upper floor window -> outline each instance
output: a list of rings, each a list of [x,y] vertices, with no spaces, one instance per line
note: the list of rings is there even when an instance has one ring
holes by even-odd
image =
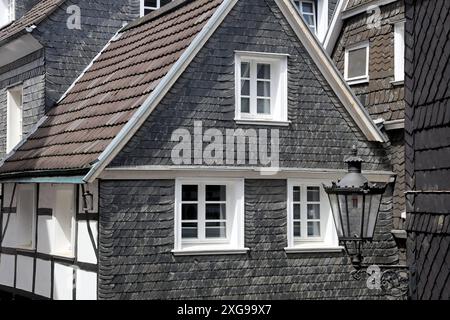
[[[345,78],[349,84],[354,84],[366,82],[369,80],[369,41],[362,43],[349,47],[345,49],[345,57],[344,74]]]
[[[239,179],[232,179],[228,180],[218,179],[197,179],[189,180],[181,179],[176,181],[176,237],[175,250],[206,250],[210,251],[215,250],[243,248],[243,219],[244,215],[243,198],[243,181]]]
[[[238,52],[235,59],[236,89],[236,120],[275,121],[283,122],[287,121],[287,55],[256,53],[248,53]]]
[[[330,206],[328,202],[328,198],[320,183],[312,181],[298,180],[288,180],[288,248],[292,249],[297,248],[303,249],[324,248],[338,248],[338,241]]]
[[[143,16],[171,2],[173,0],[141,0],[141,4],[140,15]]]
[[[8,90],[7,91],[7,144],[6,149],[7,153],[11,152],[17,144],[21,141],[23,133],[23,90],[22,86],[17,86]]]
[[[317,34],[317,2],[313,0],[302,0],[300,1],[294,1],[294,3],[306,22],[307,24],[314,33]]]
[[[394,82],[400,82],[404,81],[404,64],[405,54],[404,56],[405,50],[404,29],[404,25],[405,25],[404,21],[395,24],[394,27]]]
[[[14,20],[15,16],[14,4],[14,0],[0,0],[0,28],[8,24]]]

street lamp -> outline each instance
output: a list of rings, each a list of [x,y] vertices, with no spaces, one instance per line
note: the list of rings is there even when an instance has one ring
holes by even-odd
[[[382,196],[386,189],[386,185],[378,185],[369,183],[368,179],[361,174],[361,169],[363,161],[357,154],[357,149],[353,146],[353,155],[344,160],[348,165],[348,172],[338,183],[332,182],[332,186],[323,186],[329,197],[336,228],[339,240],[344,243],[347,253],[350,253],[347,246],[348,243],[354,243],[356,253],[352,254],[352,263],[356,266],[360,266],[362,261],[361,246],[362,242],[372,241],[379,212]]]

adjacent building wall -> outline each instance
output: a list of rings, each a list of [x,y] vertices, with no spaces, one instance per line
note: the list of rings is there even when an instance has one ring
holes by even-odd
[[[24,135],[30,132],[39,119],[52,107],[115,33],[125,24],[139,17],[139,0],[121,1],[66,1],[47,18],[39,24],[32,34],[41,44],[45,48],[0,68],[0,158],[4,157],[6,150],[6,119],[7,97],[6,92],[9,87],[19,84],[23,84],[23,123]],[[80,22],[81,29],[69,29],[68,24],[69,17],[73,17],[73,11],[69,7],[74,5],[80,7]],[[24,11],[28,11],[36,1],[16,1],[16,19],[20,18]]]
[[[408,208],[407,228],[408,232],[408,264],[410,268],[410,291],[412,299],[450,299],[450,139],[450,62],[450,42],[448,36],[450,32],[450,3],[445,0],[406,0],[406,80],[405,84],[406,90],[406,178],[408,191],[415,192],[408,194],[407,200]]]
[[[393,84],[394,78],[394,23],[404,20],[404,2],[400,0],[380,7],[380,16],[371,16],[377,12],[362,13],[345,20],[342,30],[332,54],[333,59],[340,72],[344,75],[345,48],[369,40],[369,82],[350,86],[374,119],[382,119],[386,121],[403,120],[405,107],[404,98],[404,87],[402,83]],[[403,128],[385,132],[390,140],[387,153],[393,170],[397,175],[394,194],[394,229],[404,230],[405,199],[404,194],[405,189],[404,174],[404,155]],[[350,0],[347,9],[369,2],[365,0]],[[379,27],[369,25],[370,22],[380,21]],[[373,18],[381,20],[370,20]]]

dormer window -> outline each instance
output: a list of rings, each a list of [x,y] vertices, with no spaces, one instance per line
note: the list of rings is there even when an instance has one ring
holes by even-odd
[[[0,28],[8,24],[13,21],[15,17],[14,6],[14,0],[0,0]]]
[[[303,17],[310,29],[316,34],[317,34],[317,6],[316,1],[312,0],[303,0],[301,1],[294,1],[295,4],[297,8]]]
[[[156,10],[167,4],[171,2],[173,0],[141,0],[141,6],[140,15],[143,16],[148,14],[155,10]]]

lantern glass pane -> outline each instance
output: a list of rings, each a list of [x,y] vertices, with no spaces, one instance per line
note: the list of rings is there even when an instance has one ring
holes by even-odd
[[[349,221],[348,223],[347,206],[346,207],[347,200],[347,196],[345,195],[338,195],[338,200],[341,220],[343,233],[342,231],[342,237],[349,238],[350,236]]]
[[[339,237],[343,237],[343,233],[340,215],[339,211],[338,196],[335,194],[328,194],[329,196],[330,203],[334,220],[338,236]]]
[[[377,218],[380,204],[382,196],[382,194],[372,194],[374,195],[369,195],[368,198],[370,198],[370,207],[368,220],[367,227],[367,238],[373,238],[374,233],[376,225]]]
[[[348,214],[349,218],[350,230],[350,237],[353,238],[360,239],[362,236],[362,223],[363,201],[363,194],[354,193],[347,195]]]

